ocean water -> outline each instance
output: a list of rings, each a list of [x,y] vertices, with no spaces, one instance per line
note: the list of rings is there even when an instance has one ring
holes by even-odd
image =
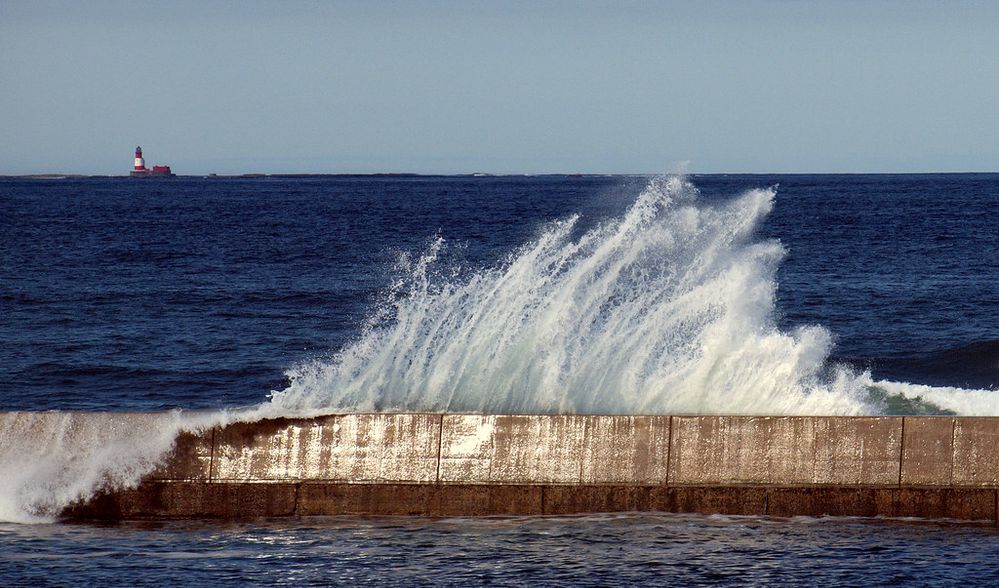
[[[345,345],[353,358],[370,360],[360,342],[395,351],[426,343],[426,354],[410,358],[443,367],[456,383],[463,368],[521,371],[510,348],[476,348],[490,357],[452,360],[442,342],[423,339],[422,313],[466,323],[481,310],[498,308],[471,333],[448,323],[433,335],[476,345],[503,332],[525,348],[556,342],[564,356],[536,365],[519,393],[578,395],[601,386],[571,364],[572,356],[612,359],[616,334],[633,335],[638,323],[659,320],[646,331],[648,364],[614,376],[654,387],[669,376],[655,373],[658,364],[682,367],[679,356],[710,340],[701,334],[727,313],[732,334],[745,337],[754,331],[794,336],[798,329],[820,327],[830,344],[816,363],[845,363],[877,380],[973,390],[997,387],[999,345],[999,175],[699,176],[687,179],[700,194],[666,188],[638,203],[649,178],[595,177],[339,177],[233,180],[181,178],[140,182],[126,178],[67,180],[0,180],[0,369],[5,383],[0,410],[146,410],[212,408],[255,405],[321,366],[342,366]],[[374,368],[396,367],[394,378],[412,388],[425,374],[385,362]],[[625,391],[604,385],[605,404],[613,405]],[[315,403],[351,403],[314,389]],[[499,373],[479,387],[514,386]],[[398,313],[408,322],[387,336]],[[546,317],[569,324],[537,326]],[[557,375],[554,388],[538,372]],[[685,293],[702,306],[683,306]],[[589,314],[575,322],[565,317],[581,311]],[[428,401],[426,390],[409,404]]]
[[[445,519],[334,517],[228,523],[209,522],[129,523],[108,527],[89,525],[0,525],[0,569],[5,585],[57,586],[98,585],[161,586],[165,585],[386,586],[630,586],[653,585],[698,586],[923,586],[994,585],[999,534],[993,526],[954,523],[852,519],[764,518],[627,513],[578,517]]]
[[[885,522],[748,520],[647,515],[451,521],[343,520],[264,522],[257,524],[94,527],[51,524],[62,505],[106,485],[134,483],[167,449],[176,431],[265,416],[363,410],[449,410],[505,413],[933,414],[999,415],[999,175],[994,174],[635,177],[320,177],[0,180],[0,410],[167,411],[138,427],[68,417],[45,431],[0,421],[0,520],[18,523],[0,529],[0,568],[26,580],[40,570],[122,581],[131,577],[127,553],[167,574],[179,568],[236,581],[266,560],[274,565],[273,584],[302,579],[345,582],[378,578],[379,564],[404,573],[398,583],[613,580],[593,570],[619,570],[624,583],[659,577],[725,581],[728,567],[761,583],[776,581],[772,573],[824,562],[836,582],[893,583],[893,575],[862,575],[850,557],[822,557],[823,543],[843,539],[845,552],[867,562],[889,558],[902,583],[911,584],[906,555],[944,582],[983,568],[994,534],[984,528]],[[468,547],[452,575],[431,575],[433,545],[454,546]],[[933,553],[953,539],[971,565],[952,569]],[[897,532],[906,554],[866,553]],[[615,550],[588,549],[613,534]],[[563,565],[551,567],[550,550],[564,549]],[[413,566],[395,561],[397,549],[412,556]],[[592,554],[593,561],[570,558],[576,551]]]

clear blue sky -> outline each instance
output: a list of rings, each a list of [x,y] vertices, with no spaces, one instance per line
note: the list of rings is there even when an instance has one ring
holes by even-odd
[[[639,173],[666,171],[687,160],[691,172],[999,171],[999,2],[868,0],[819,2],[782,0],[659,2],[202,2],[198,1],[58,2],[0,0],[0,174],[47,172],[126,174],[135,144],[142,144],[149,164],[166,163],[182,174],[262,172],[560,172]]]

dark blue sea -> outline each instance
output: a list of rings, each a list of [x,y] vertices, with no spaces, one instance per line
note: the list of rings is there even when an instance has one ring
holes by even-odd
[[[475,410],[487,412],[893,414],[915,412],[999,415],[999,174],[928,174],[924,175],[717,175],[670,178],[579,176],[477,177],[379,176],[0,179],[0,411],[216,409],[272,404],[279,410]],[[936,522],[741,518],[630,514],[581,517],[420,520],[347,518],[149,525],[0,524],[0,585],[88,585],[165,583],[611,585],[659,584],[934,585],[992,582],[999,537],[992,527]],[[676,374],[702,374],[699,388]]]

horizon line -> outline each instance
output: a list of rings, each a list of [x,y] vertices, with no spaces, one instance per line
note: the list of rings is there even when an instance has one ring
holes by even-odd
[[[266,172],[176,174],[165,177],[184,178],[227,179],[248,179],[274,177],[282,178],[307,177],[504,177],[532,177],[551,176],[574,177],[650,177],[662,175],[707,176],[834,175],[980,175],[999,174],[998,171],[854,171],[796,172],[776,171],[752,172],[739,171],[711,172],[525,172],[455,172],[449,173],[437,172]],[[54,172],[37,172],[18,174],[0,174],[0,179],[117,178],[133,178],[127,173],[113,174]]]
[[[650,177],[666,175],[680,175],[692,177],[705,176],[918,176],[941,175],[997,175],[999,171],[880,171],[852,172],[848,171],[824,172],[782,172],[778,171],[756,172],[653,172],[623,173],[589,172],[510,172],[501,173],[481,172],[456,172],[452,173],[434,172],[251,172],[227,174],[213,173],[191,174],[175,174],[171,176],[158,176],[159,179],[168,178],[237,179],[332,177],[351,177],[444,178],[448,177],[467,178],[556,177]],[[93,179],[132,178],[128,173],[116,174],[101,174],[46,172],[20,174],[0,174],[0,179]]]

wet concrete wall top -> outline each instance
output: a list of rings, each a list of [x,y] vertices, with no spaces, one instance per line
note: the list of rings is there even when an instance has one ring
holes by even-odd
[[[934,486],[999,487],[999,417],[849,417],[637,416],[374,414],[348,414],[306,419],[281,419],[235,424],[197,434],[182,433],[172,456],[150,479],[219,482],[329,481],[342,483],[632,485],[736,485]]]

